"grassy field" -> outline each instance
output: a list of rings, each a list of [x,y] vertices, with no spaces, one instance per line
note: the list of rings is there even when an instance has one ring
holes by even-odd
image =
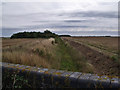
[[[93,68],[88,62],[85,58],[81,53],[79,53],[67,43],[65,42],[63,42],[63,40],[59,38],[52,38],[48,39],[3,39],[2,45],[3,45],[2,51],[3,51],[2,57],[2,61],[4,62],[17,63],[27,65],[41,67],[46,68],[50,68],[64,70],[72,71],[87,72],[94,73]]]
[[[3,51],[2,57],[2,61],[4,62],[17,63],[27,65],[40,67],[44,68],[57,69],[71,71],[75,71],[89,73],[93,73],[105,75],[115,75],[117,76],[119,72],[118,68],[120,64],[120,61],[118,57],[118,38],[112,37],[67,37],[62,38],[56,37],[57,38],[43,39],[19,39],[3,39],[2,44],[2,53]]]
[[[118,47],[118,37],[80,37],[78,38],[74,38],[78,41],[81,42],[86,45],[87,45],[96,50],[103,53],[103,54],[108,56],[112,58],[113,60],[118,62],[119,64],[120,62],[118,54],[120,53],[120,51]]]
[[[73,37],[72,39],[76,40],[77,41],[82,42],[84,44],[88,45],[92,47],[99,48],[97,49],[104,50],[101,52],[105,53],[104,52],[106,53],[106,51],[108,55],[113,55],[118,54],[118,38],[116,37]]]
[[[63,37],[62,39],[66,41],[79,52],[82,53],[88,62],[93,66],[94,70],[95,73],[105,75],[105,74],[108,75],[119,75],[120,71],[119,72],[120,61],[118,53],[119,53],[118,46],[118,38],[116,37]]]

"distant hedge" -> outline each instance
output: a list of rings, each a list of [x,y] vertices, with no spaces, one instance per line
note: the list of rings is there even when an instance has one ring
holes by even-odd
[[[54,38],[58,36],[58,35],[47,30],[42,33],[40,32],[20,32],[12,35],[11,38],[11,39],[16,38],[49,38],[53,37]]]
[[[72,37],[69,35],[58,35],[61,37]]]

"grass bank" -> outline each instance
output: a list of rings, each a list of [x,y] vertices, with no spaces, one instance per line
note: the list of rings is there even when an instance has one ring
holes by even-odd
[[[56,44],[57,42],[56,50],[56,54],[55,58],[57,58],[54,60],[58,60],[59,63],[54,65],[54,67],[59,67],[59,69],[71,71],[75,71],[86,72],[93,73],[93,68],[88,64],[86,59],[85,58],[82,54],[78,52],[67,43],[62,40],[62,39],[58,37],[56,38],[55,39]]]
[[[56,37],[54,40],[54,38],[50,39],[28,39],[25,41],[23,40],[24,42],[19,43],[17,41],[17,39],[12,46],[9,46],[9,44],[6,40],[7,46],[3,47],[2,61],[6,62],[22,64],[27,65],[40,67],[47,68],[52,68],[56,69],[72,71],[87,72],[93,73],[93,69],[89,64],[85,58],[82,54],[78,52],[67,43],[63,41],[60,37]],[[10,42],[10,38],[8,41]],[[15,44],[16,43],[18,43],[19,44]]]

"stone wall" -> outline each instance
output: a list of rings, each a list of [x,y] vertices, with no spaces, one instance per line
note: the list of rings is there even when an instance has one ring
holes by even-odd
[[[100,76],[96,74],[85,73],[77,72],[72,72],[60,70],[50,69],[44,68],[40,68],[36,67],[28,66],[17,64],[6,63],[2,63],[2,69],[3,75],[6,75],[6,72],[12,73],[16,73],[17,75],[22,76],[27,79],[32,86],[32,88],[42,88],[46,87],[53,88],[62,88],[66,87],[73,88],[120,88],[120,78],[116,77],[104,76],[106,75]],[[3,78],[3,82],[5,82],[4,80]]]

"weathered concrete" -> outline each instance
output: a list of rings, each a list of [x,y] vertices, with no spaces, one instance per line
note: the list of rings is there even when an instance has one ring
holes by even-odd
[[[17,72],[17,75],[22,76],[23,76],[28,79],[29,79],[30,82],[33,83],[33,87],[35,88],[38,87],[36,88],[45,87],[52,87],[56,88],[61,87],[65,87],[82,88],[120,88],[120,78],[116,77],[111,77],[113,78],[106,76],[100,76],[96,74],[83,73],[79,72],[71,72],[59,70],[43,68],[39,68],[35,67],[22,65],[18,64],[4,63],[2,63],[2,68],[3,74],[6,72],[11,72],[9,73]]]

